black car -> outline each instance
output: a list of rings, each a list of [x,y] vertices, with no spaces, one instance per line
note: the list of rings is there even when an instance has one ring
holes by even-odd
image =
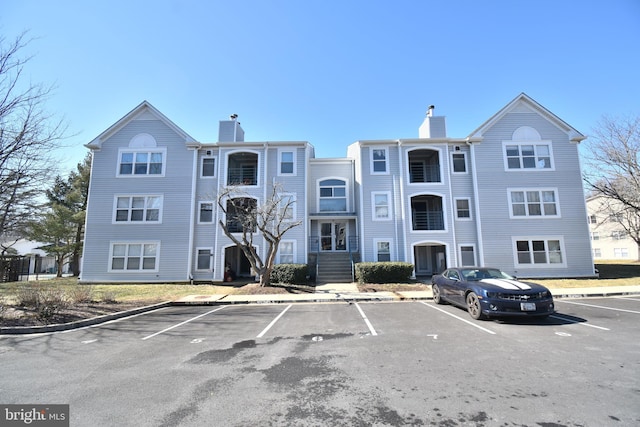
[[[477,267],[457,267],[447,269],[441,274],[432,276],[432,289],[434,301],[439,304],[447,302],[466,309],[474,319],[496,316],[547,316],[555,312],[553,298],[550,291],[544,286],[534,283],[520,281],[497,268]]]

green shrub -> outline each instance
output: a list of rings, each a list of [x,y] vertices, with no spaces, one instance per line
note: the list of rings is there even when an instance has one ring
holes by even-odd
[[[356,276],[358,282],[362,284],[369,283],[406,283],[410,281],[410,277],[413,271],[413,266],[411,263],[401,262],[363,262],[355,264]]]
[[[270,278],[272,283],[295,284],[307,284],[307,264],[276,264],[272,270]]]

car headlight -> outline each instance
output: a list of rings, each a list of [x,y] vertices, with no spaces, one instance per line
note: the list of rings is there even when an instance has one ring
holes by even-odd
[[[486,294],[488,298],[496,298],[498,297],[498,293],[496,292],[491,292],[487,291]]]

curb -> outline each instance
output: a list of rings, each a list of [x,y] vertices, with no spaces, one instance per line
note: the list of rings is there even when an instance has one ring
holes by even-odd
[[[0,327],[0,335],[36,334],[41,333],[57,332],[85,327],[107,322],[113,320],[138,314],[170,306],[173,304],[169,301],[165,302],[114,313],[76,321],[62,324],[47,325],[41,326]]]

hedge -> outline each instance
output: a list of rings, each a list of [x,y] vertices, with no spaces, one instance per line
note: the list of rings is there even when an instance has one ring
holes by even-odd
[[[272,283],[295,284],[307,284],[307,264],[276,264],[271,273],[270,280]]]
[[[356,273],[356,277],[359,283],[408,283],[413,270],[413,264],[405,262],[363,262],[355,264]]]

